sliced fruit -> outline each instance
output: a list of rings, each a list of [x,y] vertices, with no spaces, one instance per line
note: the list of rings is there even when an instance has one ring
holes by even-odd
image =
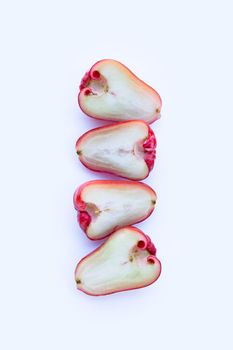
[[[128,122],[120,123],[97,128],[89,131],[80,137],[76,144],[76,151],[79,156],[80,161],[87,167],[92,170],[106,172],[130,179],[137,180],[141,180],[147,177],[154,166],[156,142],[155,136],[151,128],[144,121],[130,121]]]
[[[122,291],[144,287],[149,285],[156,281],[160,275],[161,271],[161,262],[155,257],[156,251],[154,245],[148,236],[138,229],[134,227],[126,227],[116,231],[115,233],[111,235],[105,243],[82,259],[78,264],[76,268],[75,275],[76,284],[78,289],[90,295],[96,296],[109,294]]]
[[[153,211],[156,203],[156,194],[152,188],[145,184],[138,182],[118,180],[119,181],[105,180],[93,180],[85,183],[77,189],[74,195],[74,205],[78,213],[78,218],[80,226],[85,232],[89,238],[93,240],[102,239],[117,229],[129,225],[145,220]]]
[[[80,85],[80,91],[78,97],[79,104],[84,113],[94,118],[107,120],[118,121],[137,119],[143,120],[148,123],[152,123],[159,118],[162,105],[161,99],[158,93],[151,87],[141,80],[135,75],[125,66],[119,62],[111,59],[104,59],[94,64],[88,73],[86,73],[83,78]]]

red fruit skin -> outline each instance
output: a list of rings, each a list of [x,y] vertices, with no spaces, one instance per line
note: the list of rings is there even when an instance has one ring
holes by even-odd
[[[75,193],[73,199],[74,205],[76,210],[81,211],[85,211],[86,207],[86,203],[81,199],[81,192],[84,186],[82,186],[84,185],[80,186],[78,190]]]
[[[97,67],[99,63],[110,60],[112,59],[102,59],[104,60],[100,60],[95,63],[88,72],[86,72],[82,79],[80,84],[79,87],[80,90],[78,94],[78,102],[79,106],[83,113],[92,118],[99,119],[97,120],[102,120],[106,121],[107,120],[106,118],[102,118],[98,116],[94,116],[89,114],[82,108],[81,99],[81,94],[86,87],[87,87],[90,80],[94,78],[92,72],[96,70],[96,65]],[[162,101],[161,97],[158,93],[158,92],[154,90],[151,86],[147,85],[145,82],[140,79],[127,67],[121,63],[121,65],[125,67],[129,73],[133,75],[136,78],[134,79],[139,79],[141,82],[145,87],[145,88],[156,92],[160,101],[161,109],[162,107]],[[151,124],[158,119],[159,119],[156,115],[154,118],[149,124]],[[109,120],[107,121],[115,121],[116,123],[116,120],[107,119]]]
[[[85,88],[88,84],[90,80],[90,71],[88,71],[88,73],[87,71],[81,81],[79,88],[81,90]]]
[[[85,233],[91,221],[91,216],[87,213],[89,212],[84,211],[80,211],[79,214],[79,218],[78,218],[80,226],[83,230]]]
[[[147,140],[143,143],[143,146],[145,154],[144,158],[147,164],[150,173],[154,166],[154,162],[156,158],[156,151],[155,149],[157,145],[157,142],[153,131],[149,126],[148,128],[148,136]]]
[[[115,125],[119,125],[119,126],[126,123],[132,123],[139,122],[143,123],[147,126],[148,130],[148,134],[147,138],[144,142],[143,145],[144,155],[144,159],[146,163],[148,168],[148,172],[146,176],[143,178],[135,178],[134,181],[138,181],[146,179],[149,175],[151,170],[153,169],[155,160],[156,158],[156,151],[155,149],[157,145],[157,143],[154,132],[153,131],[147,123],[141,120],[134,120],[130,121],[118,122],[117,124],[113,124],[105,126],[98,127],[90,130],[80,136],[76,143],[75,150],[76,148],[76,154],[81,143],[91,132],[96,131],[100,131],[104,129],[110,128]],[[79,159],[82,164],[87,168],[93,171],[103,173],[107,173],[113,175],[119,176],[127,179],[132,180],[132,179],[127,178],[110,171],[107,171],[99,170],[95,168],[88,165],[83,161],[81,156],[79,156]]]
[[[93,294],[86,291],[81,288],[77,288],[86,294],[92,296],[98,296],[96,297],[110,295],[116,293],[143,288],[149,286],[158,280],[161,274],[162,270],[162,266],[160,261],[155,255],[151,255],[155,257],[155,261],[160,264],[160,271],[158,276],[151,282],[142,286],[132,288],[128,288],[111,292],[107,294]],[[106,241],[93,251],[92,252],[88,254],[80,260],[76,267],[74,275],[74,276],[76,280],[76,272],[79,266],[85,259],[89,257],[93,254],[97,252],[101,247],[107,243],[107,239]],[[131,226],[127,226],[124,228],[128,229],[133,230],[141,234],[142,236],[142,240],[146,240],[146,241],[150,240],[149,236],[145,235],[141,230],[135,227]]]
[[[78,212],[78,221],[80,226],[90,240],[95,241],[101,240],[108,237],[115,231],[122,227],[117,227],[113,230],[109,232],[107,232],[105,236],[98,238],[94,238],[89,236],[87,232],[87,229],[92,219],[88,212],[86,211],[87,207],[86,203],[82,200],[82,191],[88,186],[94,185],[97,184],[109,184],[114,186],[119,185],[131,186],[130,185],[136,186],[134,185],[145,188],[149,191],[153,192],[154,195],[157,200],[157,195],[155,191],[149,186],[141,182],[135,183],[134,181],[116,180],[92,180],[82,184],[82,185],[78,187],[74,194],[73,199],[74,207]],[[135,224],[139,223],[145,220],[151,215],[154,210],[154,208],[152,205],[151,209],[145,217],[140,220],[131,223],[132,225]]]
[[[146,248],[147,250],[150,254],[155,256],[156,254],[156,249],[154,245],[149,236],[146,235],[147,240],[147,244]]]
[[[86,231],[91,221],[91,217],[87,211],[86,212],[87,207],[85,202],[81,200],[81,191],[77,191],[74,196],[74,204],[75,208],[78,212],[77,218],[80,226],[86,234]],[[81,185],[80,188],[81,190]]]

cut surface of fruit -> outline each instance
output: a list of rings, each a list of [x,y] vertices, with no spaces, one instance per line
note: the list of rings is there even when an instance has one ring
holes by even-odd
[[[156,194],[152,188],[145,184],[137,182],[120,180],[116,181],[110,180],[95,180],[82,184],[76,191],[74,195],[74,205],[78,213],[78,218],[80,226],[91,240],[102,239],[117,229],[126,226],[131,225],[144,220],[151,214],[154,209],[156,202]]]
[[[81,162],[87,167],[92,170],[106,172],[133,180],[141,180],[147,177],[154,166],[156,142],[155,136],[151,128],[144,121],[128,121],[130,122],[125,122],[97,128],[89,131],[80,137],[76,144],[76,151]]]
[[[155,257],[156,249],[148,236],[138,229],[134,227],[125,227],[117,231],[109,237],[107,241],[98,248],[81,260],[78,264],[75,271],[75,277],[77,288],[82,291],[90,295],[96,296],[110,294],[117,292],[144,287],[149,285],[156,281],[160,275],[161,271],[161,262]]]
[[[88,73],[86,73],[83,78],[80,85],[80,91],[78,97],[79,104],[84,113],[95,118],[116,121],[120,121],[138,119],[151,123],[159,118],[162,105],[161,99],[158,93],[151,87],[141,80],[125,66],[119,62],[111,59],[104,59],[94,64]]]

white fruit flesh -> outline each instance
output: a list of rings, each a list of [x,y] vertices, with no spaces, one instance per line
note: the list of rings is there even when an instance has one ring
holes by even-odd
[[[151,284],[159,277],[161,269],[160,262],[155,258],[154,263],[147,262],[147,258],[151,255],[147,251],[137,248],[137,243],[142,239],[142,235],[137,231],[130,228],[125,228],[115,232],[100,248],[85,258],[78,264],[75,275],[77,286],[77,288],[87,293],[94,295],[102,295],[124,290],[138,288]]]
[[[149,173],[148,167],[144,159],[144,150],[142,146],[143,142],[148,136],[148,128],[146,124],[139,121],[135,121],[104,128],[101,130],[91,131],[84,136],[77,145],[77,152],[79,155],[82,162],[91,169],[109,172],[121,176],[131,179],[144,179]]]
[[[87,207],[86,211],[91,215],[92,219],[90,224],[88,227],[86,232],[89,237],[93,239],[98,239],[103,237],[121,227],[133,224],[147,217],[152,211],[156,202],[156,194],[151,188],[145,185],[131,182],[130,183],[126,182],[122,183],[121,181],[117,182],[117,181],[110,183],[101,181],[99,184],[97,181],[92,184],[85,186],[81,195],[82,200],[86,203]]]
[[[150,123],[159,118],[160,116],[161,100],[157,92],[144,83],[119,62],[112,60],[103,60],[96,64],[93,69],[98,71],[101,75],[101,78],[96,80],[91,80],[87,86],[93,91],[88,96],[81,92],[80,101],[80,105],[84,112],[92,116],[104,119],[120,121],[136,119],[140,119]]]

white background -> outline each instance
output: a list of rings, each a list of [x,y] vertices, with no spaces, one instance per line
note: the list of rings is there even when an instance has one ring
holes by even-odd
[[[233,116],[232,95],[233,78],[232,73],[232,1],[119,1],[25,1],[1,1],[0,19],[1,47],[1,93],[0,114],[1,186],[0,193],[1,207],[0,282],[1,349],[35,349],[93,349],[100,350],[115,349],[204,350],[232,349],[232,245],[233,241],[232,212],[232,120]],[[76,140],[85,130],[104,124],[87,117],[79,110],[76,99],[79,82],[85,72],[96,61],[103,58],[113,58],[123,62],[141,78],[158,90],[163,100],[162,118],[153,124],[158,143],[156,166],[146,182],[154,187],[158,195],[158,205],[153,215],[145,222],[137,225],[152,237],[163,265],[163,272],[157,283],[145,289],[96,298],[76,291],[73,274],[77,261],[98,245],[88,240],[78,227],[72,201],[73,192],[77,186],[87,180],[107,177],[87,170],[79,163],[74,148]]]

